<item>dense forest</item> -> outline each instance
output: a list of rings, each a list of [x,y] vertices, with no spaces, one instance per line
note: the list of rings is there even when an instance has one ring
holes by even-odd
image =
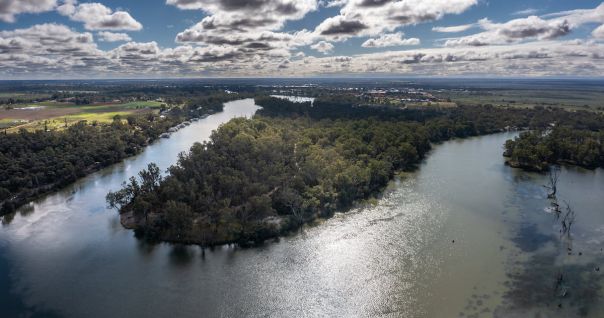
[[[169,176],[162,180],[156,167],[152,166],[140,173],[140,179],[134,179],[122,190],[108,195],[109,203],[123,212],[122,221],[133,222],[125,225],[136,229],[148,238],[161,240],[193,242],[205,245],[235,241],[241,242],[258,241],[299,225],[319,216],[328,216],[336,210],[347,208],[356,200],[366,198],[383,188],[397,170],[412,169],[430,148],[429,134],[421,124],[402,122],[377,122],[373,120],[336,120],[280,119],[257,116],[253,119],[235,119],[224,125],[213,134],[209,142],[194,145],[189,154],[181,156],[177,164],[169,169]]]
[[[275,98],[261,97],[255,101],[264,108],[252,119],[235,119],[220,127],[206,143],[194,145],[188,154],[181,155],[177,164],[168,169],[169,175],[163,178],[155,165],[151,165],[118,191],[107,195],[108,203],[120,211],[122,223],[147,239],[208,245],[230,242],[251,244],[296,228],[318,217],[328,217],[336,211],[348,209],[354,202],[368,198],[380,192],[397,171],[413,169],[425,156],[432,144],[453,138],[479,135],[520,127],[547,127],[552,120],[586,126],[598,127],[603,123],[591,114],[561,112],[553,109],[510,109],[490,107],[462,107],[454,109],[421,111],[396,109],[384,107],[362,107],[335,100],[324,99],[309,103],[295,103]]]
[[[604,130],[594,131],[589,130],[572,128],[567,126],[557,126],[548,130],[537,130],[523,133],[518,137],[513,140],[508,140],[505,145],[505,155],[509,158],[508,163],[512,166],[522,168],[527,170],[546,171],[553,164],[567,164],[576,165],[588,168],[604,167]]]
[[[172,127],[187,119],[222,110],[224,102],[240,97],[221,93],[187,99],[183,107],[175,107],[163,111],[161,115],[152,113],[141,115],[133,115],[126,118],[116,117],[110,125],[82,122],[60,131],[39,131],[31,132],[24,130],[12,134],[4,133],[0,134],[0,214],[9,213],[36,196],[62,187],[89,173],[118,162],[129,156],[136,154],[148,144]]]

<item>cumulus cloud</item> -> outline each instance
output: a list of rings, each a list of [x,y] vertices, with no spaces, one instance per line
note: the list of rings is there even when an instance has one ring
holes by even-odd
[[[592,32],[592,36],[598,39],[604,39],[604,24],[597,28]]]
[[[54,78],[59,74],[68,77],[95,77],[266,76],[305,76],[339,74],[384,74],[446,76],[456,75],[553,76],[563,75],[584,76],[601,76],[604,72],[604,43],[596,39],[604,39],[604,4],[594,9],[566,11],[539,17],[532,16],[500,23],[484,19],[476,23],[447,27],[435,27],[434,31],[451,33],[470,30],[473,26],[480,30],[475,34],[450,39],[441,47],[392,50],[346,56],[331,56],[335,42],[358,36],[369,37],[362,46],[378,48],[418,44],[420,39],[406,39],[399,28],[429,21],[435,21],[448,14],[462,13],[477,2],[468,0],[347,0],[325,1],[320,5],[338,7],[339,14],[328,18],[312,30],[282,31],[286,22],[302,18],[320,6],[317,0],[166,0],[179,8],[203,11],[204,19],[178,34],[176,47],[165,48],[152,41],[144,43],[133,42],[127,34],[117,32],[117,25],[135,25],[139,23],[107,23],[117,12],[97,3],[78,4],[75,0],[62,0],[53,7],[61,14],[83,23],[87,30],[94,31],[99,41],[124,41],[112,50],[99,50],[91,32],[80,32],[60,24],[41,24],[26,28],[0,32],[0,79],[41,77]],[[562,36],[585,24],[601,26],[593,31],[591,39],[563,41]],[[0,14],[10,13],[12,18],[21,11],[0,5]],[[324,54],[309,57],[300,51],[305,46]],[[123,28],[132,31],[137,27]]]
[[[57,0],[0,0],[0,21],[11,23],[17,21],[15,16],[24,13],[39,13],[53,10],[57,4]]]
[[[421,41],[417,38],[404,38],[404,34],[401,32],[397,32],[399,33],[387,34],[381,35],[379,38],[369,39],[362,44],[362,47],[371,48],[379,48],[397,46],[407,46],[420,45]]]
[[[373,36],[393,31],[399,27],[437,20],[448,14],[459,14],[476,4],[478,0],[349,0],[344,2],[338,2],[342,7],[338,16],[328,18],[316,27],[316,32],[320,35],[335,41],[342,41],[354,36]]]
[[[445,46],[479,46],[510,43],[533,38],[540,40],[554,39],[571,33],[571,25],[567,20],[563,19],[545,20],[536,16],[530,16],[526,18],[516,19],[503,23],[494,23],[487,19],[483,19],[479,21],[478,25],[486,31],[476,34],[458,38],[446,40]]]
[[[100,40],[100,41],[109,42],[127,42],[132,40],[130,36],[128,34],[124,33],[117,33],[105,31],[100,31],[102,32],[98,32],[98,36]]]
[[[310,46],[313,50],[315,50],[324,54],[328,54],[332,52],[334,48],[334,45],[328,42],[322,41]]]
[[[310,31],[304,30],[293,32],[281,32],[282,27],[288,21],[301,19],[310,12],[318,8],[318,0],[171,0],[167,0],[168,4],[174,5],[181,9],[192,10],[202,10],[208,14],[199,23],[177,34],[176,42],[183,44],[192,44],[208,46],[210,51],[229,51],[227,56],[237,60],[260,64],[265,60],[271,58],[290,58],[290,51],[302,46],[311,45],[314,41],[315,37]]]
[[[61,14],[67,16],[72,20],[84,23],[84,27],[88,30],[125,30],[134,31],[141,30],[143,27],[141,23],[136,20],[128,13],[124,11],[119,11],[113,12],[113,10],[100,3],[85,3],[77,5],[76,0],[68,0],[56,9]]]
[[[494,23],[487,19],[482,19],[476,24],[485,31],[479,33],[467,36],[449,39],[445,42],[445,46],[476,46],[499,45],[536,39],[537,40],[544,40],[555,39],[569,34],[574,29],[588,23],[604,23],[604,3],[593,9],[585,9],[560,12],[546,15],[541,17],[531,16],[524,18],[516,19],[503,23]]]
[[[448,47],[380,52],[350,56],[318,57],[299,55],[295,58],[288,57],[286,53],[279,50],[271,50],[265,55],[242,55],[240,47],[229,45],[216,45],[200,47],[184,45],[173,48],[162,48],[155,42],[140,43],[134,42],[125,43],[112,50],[104,51],[98,49],[90,32],[77,32],[63,25],[51,24],[41,24],[29,28],[10,31],[0,31],[0,77],[6,78],[30,77],[34,74],[54,78],[58,73],[70,77],[110,77],[163,76],[170,77],[202,75],[213,76],[266,76],[283,75],[282,69],[287,69],[287,76],[308,76],[340,73],[355,74],[401,74],[450,76],[455,75],[554,76],[558,75],[599,76],[604,73],[604,44],[593,41],[560,41],[548,40],[525,43],[514,43],[503,46],[461,47]]]
[[[0,67],[4,75],[15,73],[73,73],[82,70],[90,72],[99,65],[103,65],[104,56],[102,51],[98,50],[91,33],[86,32],[82,33],[76,32],[65,26],[56,24],[42,24],[27,28],[0,32]]]
[[[245,27],[250,28],[259,28],[273,30],[281,28],[287,20],[297,20],[302,18],[308,13],[317,9],[318,5],[317,0],[167,0],[167,4],[174,5],[181,9],[194,10],[202,10],[209,13],[209,18],[205,21],[204,26],[210,29],[214,28],[223,27],[236,29]]]

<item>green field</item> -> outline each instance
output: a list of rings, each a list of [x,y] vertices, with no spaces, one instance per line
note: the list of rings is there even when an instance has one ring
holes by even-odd
[[[0,92],[0,98],[17,98],[38,99],[42,99],[47,98],[51,95],[47,94],[29,93],[24,93],[4,92]]]
[[[124,118],[131,114],[157,111],[163,103],[154,101],[140,101],[117,104],[81,105],[75,105],[72,103],[60,103],[48,101],[32,104],[14,105],[13,109],[6,109],[0,110],[0,128],[8,128],[8,132],[14,132],[23,128],[29,130],[38,130],[46,128],[51,129],[64,129],[65,127],[76,123],[82,121],[102,123],[110,123],[117,114]],[[37,107],[43,107],[39,109],[34,109]]]
[[[444,93],[436,93],[441,97],[447,97],[461,105],[491,104],[495,106],[530,107],[540,106],[547,107],[559,107],[572,110],[576,110],[580,109],[596,111],[604,111],[604,92],[598,91],[582,91],[560,90],[478,90],[474,91],[448,91]]]

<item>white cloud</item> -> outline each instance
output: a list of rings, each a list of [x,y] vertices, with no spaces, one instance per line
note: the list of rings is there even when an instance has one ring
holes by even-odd
[[[109,42],[127,42],[132,40],[130,36],[128,34],[124,33],[117,33],[105,31],[102,31],[97,33],[100,40],[100,41]]]
[[[477,4],[477,0],[352,0],[345,2],[338,16],[328,18],[316,27],[315,31],[319,36],[336,41],[342,41],[354,36],[374,36],[387,32],[391,32],[400,27],[438,20],[448,14],[459,14]]]
[[[441,27],[434,27],[433,26],[432,31],[436,32],[447,33],[454,33],[463,32],[468,30],[476,26],[478,24],[473,23],[471,24],[467,24],[455,26]]]
[[[238,28],[274,30],[282,28],[284,23],[289,20],[297,20],[302,18],[308,13],[318,8],[318,2],[315,0],[167,0],[167,4],[174,5],[181,9],[192,10],[202,10],[210,14],[206,22],[206,26],[211,27],[226,27],[234,29]]]
[[[41,74],[48,73],[76,73],[80,71],[93,72],[95,68],[107,63],[100,61],[104,60],[104,53],[98,50],[91,33],[78,33],[63,25],[53,24],[41,24],[26,28],[0,32],[0,65],[1,73],[10,78],[8,74],[17,73]]]
[[[571,26],[567,19],[559,19],[545,20],[535,16],[528,17],[509,21],[505,23],[494,23],[487,19],[482,19],[477,24],[486,31],[480,33],[462,37],[450,39],[445,42],[445,46],[473,46],[498,45],[522,41],[529,39],[536,39],[540,40],[553,39],[569,34],[571,31]]]
[[[597,28],[592,32],[592,36],[598,39],[604,39],[604,24]]]
[[[379,48],[397,46],[407,46],[420,45],[421,41],[416,38],[411,38],[405,39],[402,31],[397,33],[389,34],[382,34],[379,38],[373,39],[369,39],[362,44],[362,47],[371,48]]]
[[[0,0],[0,21],[11,23],[16,21],[16,15],[27,13],[40,13],[50,11],[54,9],[57,4],[57,0]]]
[[[328,54],[332,52],[334,48],[334,45],[328,42],[322,41],[310,46],[313,50],[315,50],[324,54]]]
[[[318,8],[318,0],[172,0],[167,0],[167,3],[182,9],[195,10],[202,10],[208,14],[199,23],[177,34],[176,43],[204,45],[212,56],[216,56],[216,52],[229,52],[220,56],[219,60],[224,61],[228,58],[246,63],[264,64],[268,58],[275,58],[286,59],[291,57],[291,52],[299,47],[309,45],[315,41],[315,37],[310,31],[304,30],[293,32],[279,32],[287,21],[302,19],[308,13]]]
[[[58,12],[63,15],[68,16],[71,20],[84,23],[84,27],[88,30],[127,30],[132,31],[141,30],[143,26],[128,13],[124,11],[116,11],[116,12],[100,3],[85,3],[76,5],[76,1],[70,0],[57,8]]]
[[[592,23],[604,23],[604,2],[594,9],[580,9],[554,13],[545,15],[541,17],[531,16],[524,18],[516,19],[503,23],[494,23],[487,19],[480,20],[477,25],[482,28],[484,32],[462,37],[447,39],[444,46],[475,46],[500,45],[531,40],[540,40],[555,39],[566,35],[570,33],[575,29],[585,24]]]
[[[533,8],[528,8],[526,9],[520,10],[513,13],[513,15],[524,16],[533,15],[537,14],[540,10]]]
[[[45,24],[9,31],[0,31],[0,79],[41,77],[54,78],[59,74],[68,77],[96,77],[265,76],[300,76],[334,74],[401,74],[449,76],[456,75],[521,76],[601,76],[604,72],[604,38],[604,4],[594,9],[573,10],[540,17],[535,16],[498,23],[485,19],[473,24],[433,28],[438,32],[461,32],[476,27],[479,31],[472,35],[445,39],[448,46],[429,48],[376,50],[372,53],[347,56],[331,56],[335,42],[358,36],[371,37],[361,45],[365,47],[384,48],[395,46],[419,44],[419,39],[405,39],[400,27],[439,19],[447,14],[462,13],[477,2],[469,0],[341,0],[326,2],[320,5],[337,6],[340,13],[325,20],[313,30],[282,31],[288,21],[300,19],[320,6],[317,0],[167,0],[179,8],[201,10],[205,18],[177,35],[178,47],[162,48],[156,42],[134,43],[127,34],[107,31],[120,29],[132,30],[142,27],[126,12],[120,10],[116,12],[98,3],[77,4],[75,0],[63,1],[54,7],[59,13],[84,23],[86,29],[94,31],[99,41],[125,41],[116,48],[106,51],[99,49],[91,32],[78,32],[64,25]],[[583,40],[564,41],[559,38],[580,26],[601,25]],[[0,16],[13,18],[24,10],[0,6]],[[306,56],[299,50],[307,46],[326,55]],[[118,12],[127,14],[132,21],[112,22]],[[18,2],[0,0],[11,5]]]
[[[140,43],[130,42],[109,51],[99,50],[93,40],[92,34],[75,32],[64,25],[44,24],[25,29],[9,31],[0,31],[0,78],[29,78],[33,76],[55,78],[57,73],[70,78],[159,76],[171,77],[207,75],[212,76],[304,76],[344,73],[349,74],[401,74],[449,76],[461,75],[516,76],[557,76],[562,75],[585,76],[601,76],[604,72],[604,44],[593,41],[540,41],[499,46],[437,48],[391,51],[350,56],[318,57],[298,55],[294,59],[287,56],[288,51],[273,50],[265,55],[247,54],[239,47],[230,45],[218,45],[195,47],[186,45],[173,48],[162,48],[155,42]],[[330,43],[325,42],[321,47],[328,48]]]

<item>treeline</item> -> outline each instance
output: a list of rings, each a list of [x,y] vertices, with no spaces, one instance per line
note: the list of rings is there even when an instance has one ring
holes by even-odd
[[[430,134],[422,124],[410,122],[379,122],[375,120],[320,120],[257,117],[253,119],[235,119],[224,125],[212,135],[209,142],[194,145],[188,154],[181,156],[177,164],[169,169],[169,176],[162,180],[155,166],[140,173],[141,179],[132,179],[122,190],[108,195],[108,203],[121,210],[123,223],[148,239],[209,245],[227,242],[243,243],[260,241],[296,227],[319,216],[330,216],[335,210],[349,208],[354,201],[367,198],[382,189],[398,170],[412,169],[430,148]]]
[[[427,107],[423,109],[403,109],[387,106],[358,106],[354,100],[339,100],[335,98],[317,98],[313,104],[309,102],[300,103],[267,96],[255,97],[256,104],[260,105],[264,108],[258,112],[262,115],[276,117],[306,116],[314,119],[337,118],[361,119],[370,117],[385,120],[409,120],[423,122],[433,119],[450,120],[474,127],[478,134],[490,133],[505,129],[546,129],[552,123],[568,126],[578,129],[596,131],[604,128],[604,115],[587,111],[577,111],[571,112],[558,108],[535,107],[531,108],[497,107],[491,105],[477,106],[461,106],[448,109],[442,109]]]
[[[221,111],[224,102],[238,98],[237,95],[220,94],[218,95],[201,96],[187,100],[185,106],[165,110],[162,115],[153,113],[127,116],[126,118],[116,117],[111,124],[103,125],[94,123],[90,125],[85,122],[81,122],[62,131],[39,131],[31,132],[24,130],[12,134],[0,133],[0,215],[11,212],[36,196],[56,190],[92,172],[120,161],[139,152],[150,142],[156,139],[170,128],[190,118]]]
[[[513,140],[508,140],[505,144],[505,151],[504,155],[509,158],[508,162],[511,166],[522,168],[527,170],[546,171],[553,164],[567,164],[576,165],[591,169],[599,167],[604,167],[604,130],[594,131],[573,128],[566,126],[557,126],[548,130],[539,130],[523,133],[518,137]]]
[[[92,126],[81,123],[72,126],[63,131],[43,131],[29,132],[25,130],[12,134],[4,134],[0,136],[0,214],[11,212],[16,208],[35,196],[60,188],[91,172],[118,162],[139,152],[145,145],[177,122],[176,118],[160,120],[158,116],[128,117],[128,124],[117,118],[111,125]]]
[[[313,103],[296,103],[276,98],[260,97],[255,102],[264,108],[252,119],[234,119],[215,131],[208,142],[195,144],[188,153],[180,156],[178,163],[168,169],[169,174],[163,179],[158,169],[153,163],[136,178],[132,178],[122,189],[107,196],[108,203],[120,211],[122,224],[148,240],[199,244],[203,246],[232,242],[248,245],[280,235],[318,217],[328,217],[336,211],[348,209],[354,202],[368,198],[382,190],[397,171],[414,169],[431,148],[431,144],[458,137],[466,137],[514,129],[546,127],[554,120],[581,127],[600,127],[602,118],[590,113],[568,113],[546,108],[526,109],[483,107],[461,107],[449,110],[403,110],[391,108],[360,107],[332,100],[318,100]]]
[[[141,172],[139,180],[134,178],[119,191],[107,195],[108,204],[120,210],[122,222],[126,227],[135,229],[137,234],[151,240],[192,243],[210,245],[231,242],[246,244],[257,242],[295,228],[318,217],[326,217],[338,210],[346,210],[356,201],[368,198],[382,190],[397,171],[413,169],[425,156],[433,143],[455,138],[491,133],[513,128],[545,125],[546,121],[538,119],[556,115],[545,109],[527,110],[486,107],[462,107],[452,110],[403,110],[391,108],[360,107],[332,100],[317,100],[314,104],[290,102],[282,99],[262,97],[256,99],[256,103],[264,108],[252,119],[234,119],[217,130],[206,143],[194,145],[188,154],[182,155],[176,165],[170,168],[168,176],[163,179],[155,166]]]

